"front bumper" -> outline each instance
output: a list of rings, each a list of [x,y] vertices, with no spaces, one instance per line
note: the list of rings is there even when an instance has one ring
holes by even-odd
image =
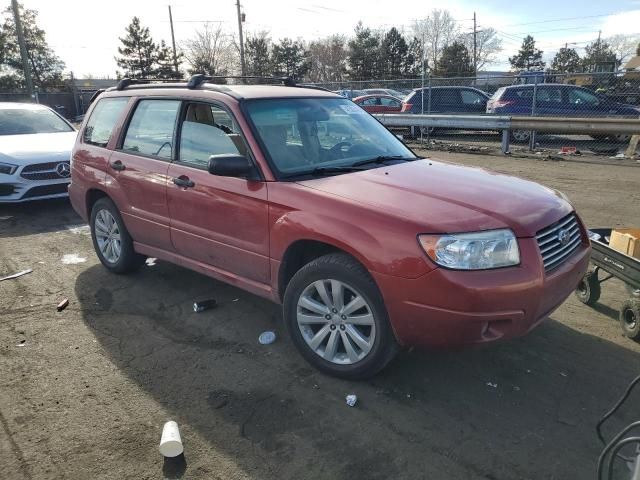
[[[545,274],[536,239],[520,239],[521,262],[520,266],[486,271],[455,271],[438,268],[417,279],[402,279],[385,275],[373,274],[383,295],[393,329],[399,342],[407,346],[454,347],[484,343],[523,335],[533,329],[562,304],[575,288],[587,270],[591,250],[585,239],[573,254],[556,269]]]
[[[70,162],[49,162],[40,164],[32,164],[25,167],[18,168],[12,175],[0,174],[0,203],[16,203],[26,201],[65,197],[68,195],[68,186],[70,182],[70,176],[66,176],[58,175],[54,169],[49,168],[51,163],[68,165]],[[36,178],[27,178],[22,175],[27,167],[31,169],[24,175]],[[52,178],[37,178],[38,177],[54,177]],[[41,164],[43,169],[38,169]],[[66,170],[64,174],[68,171],[70,175],[70,170]]]

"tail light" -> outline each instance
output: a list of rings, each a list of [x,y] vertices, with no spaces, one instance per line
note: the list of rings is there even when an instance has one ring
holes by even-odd
[[[409,112],[413,106],[413,104],[402,102],[401,112]]]

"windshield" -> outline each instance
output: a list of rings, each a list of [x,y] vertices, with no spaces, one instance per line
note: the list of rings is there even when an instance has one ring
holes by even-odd
[[[248,113],[269,156],[278,172],[287,176],[298,174],[312,173],[321,169],[334,169],[353,166],[359,162],[390,157],[411,160],[417,158],[410,150],[374,118],[349,100],[328,98],[297,98],[295,99],[268,99],[254,100],[247,102]]]
[[[46,109],[12,108],[7,109],[0,109],[0,135],[16,135],[29,134],[48,133],[69,132],[74,130],[70,126],[57,115],[50,110]]]

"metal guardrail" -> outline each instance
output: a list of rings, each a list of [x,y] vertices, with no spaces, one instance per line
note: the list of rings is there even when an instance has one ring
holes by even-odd
[[[502,131],[502,152],[506,154],[509,150],[510,131],[521,130],[536,132],[550,132],[560,134],[584,134],[588,135],[597,134],[617,134],[640,135],[640,119],[618,118],[593,118],[512,116],[478,115],[390,114],[373,114],[383,124],[390,127],[429,128],[452,128],[476,130],[491,130]]]

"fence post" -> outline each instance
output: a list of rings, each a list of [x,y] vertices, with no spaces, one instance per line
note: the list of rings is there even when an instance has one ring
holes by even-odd
[[[535,116],[536,106],[537,94],[538,78],[537,74],[534,78],[534,87],[533,92],[532,105],[531,116]],[[529,147],[529,151],[533,151],[535,149],[536,139],[536,132],[531,130],[530,134]]]
[[[510,144],[509,146],[510,138],[510,130],[506,129],[505,128],[502,132],[502,136],[501,149],[502,153],[506,155],[510,153]]]

